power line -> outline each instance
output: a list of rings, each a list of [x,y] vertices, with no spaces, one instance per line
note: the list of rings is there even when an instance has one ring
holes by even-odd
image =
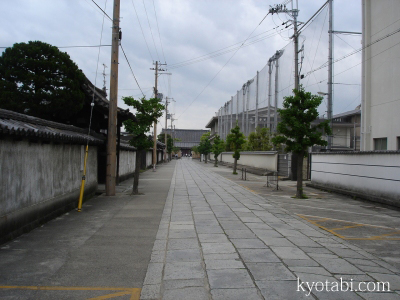
[[[332,62],[332,64],[340,61],[346,58],[358,53],[367,48],[395,34],[400,32],[400,28],[396,30],[374,41],[364,47],[362,47],[345,55],[340,58],[339,58]],[[324,68],[327,67],[328,63],[327,61],[326,63],[315,69],[308,72],[305,76],[307,76],[312,73],[319,70]],[[389,47],[387,50],[390,49]]]
[[[93,0],[91,1],[102,11],[104,15],[108,17],[109,20],[113,22],[113,20],[100,6]]]
[[[77,45],[73,46],[55,46],[60,49],[63,48],[94,48],[107,47],[111,47],[111,45]],[[10,48],[10,46],[8,47],[0,47],[0,49],[3,49]]]
[[[140,19],[139,19],[137,11],[135,6],[133,0],[132,0],[132,4],[134,8],[137,18],[141,31],[147,47],[149,53],[152,60],[153,61],[154,61],[146,39],[144,33],[143,29],[141,25]]]
[[[263,22],[260,22],[254,29],[242,44],[233,54],[228,60],[216,74],[207,84],[202,90],[193,100],[189,105],[180,115],[177,119],[179,119],[187,110],[200,96],[212,82],[219,74],[231,60],[235,55],[241,48],[254,32],[260,25]]]
[[[199,56],[200,57],[193,58],[183,61],[176,63],[170,64],[169,67],[179,65],[184,63],[199,59],[210,55],[230,48],[243,43],[243,41],[241,41],[239,42],[234,44],[211,52],[207,54]],[[256,38],[256,37],[266,33],[274,30],[276,28],[272,28],[274,29],[271,29],[256,35],[248,39],[248,40]],[[275,33],[274,35],[276,35]],[[234,49],[236,49],[235,47]]]
[[[165,56],[164,52],[161,38],[158,22],[157,13],[156,15],[156,10],[154,2],[154,0],[153,1],[154,13],[155,13],[157,28],[159,36],[160,42],[160,43],[162,50],[164,61],[165,64],[166,62]]]
[[[200,62],[217,57],[234,51],[254,44],[274,36],[278,34],[274,33],[273,34],[258,39],[250,42],[246,44],[243,44],[237,47],[230,49],[233,45],[210,53],[188,61],[171,65],[168,68],[169,70],[182,67],[196,63]],[[233,44],[235,45],[239,44],[238,42],[237,44]],[[214,54],[211,53],[216,53]]]
[[[128,64],[132,74],[137,84],[137,85],[141,92],[144,97],[145,97],[145,96],[137,80],[135,75],[134,74],[131,66],[124,50],[122,46],[122,44],[120,44],[121,49],[123,53]]]
[[[149,27],[153,42],[157,56],[158,61],[159,60],[159,56],[155,42],[151,27],[147,12],[147,11],[144,0],[142,1],[143,3],[146,15],[148,21]]]

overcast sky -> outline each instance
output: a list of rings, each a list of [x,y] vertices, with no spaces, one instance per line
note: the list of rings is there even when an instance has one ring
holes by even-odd
[[[290,1],[251,0],[121,0],[121,13],[122,45],[142,91],[148,98],[152,96],[154,81],[153,61],[160,61],[171,75],[160,75],[159,80],[159,91],[175,99],[172,107],[176,120],[174,124],[181,129],[202,129],[223,104],[231,99],[246,81],[254,77],[267,63],[276,50],[285,49],[285,60],[281,63],[280,77],[292,78],[293,50],[290,37],[293,32],[292,27],[286,28],[280,24],[290,19],[288,15],[280,14],[269,15],[258,25],[268,12],[269,6]],[[104,14],[91,0],[13,0],[0,2],[2,14],[0,30],[0,47],[8,47],[16,43],[38,40],[60,47],[75,46],[111,45],[111,22]],[[360,102],[361,79],[360,52],[334,64],[335,88],[333,109],[335,114],[354,109]],[[328,18],[326,8],[301,35],[300,45],[305,44],[302,74],[317,68],[327,61],[328,50],[327,45]],[[98,61],[99,48],[62,48],[83,71],[88,78],[99,87],[103,87],[103,63],[106,67],[106,86],[109,90],[109,71],[111,56],[111,46],[100,47],[100,53]],[[361,32],[361,0],[334,0],[334,30]],[[126,108],[120,97],[133,96],[137,98],[142,96],[122,52],[120,50],[118,106]],[[334,41],[334,59],[340,58],[361,47],[361,35],[336,35]],[[327,68],[305,76],[301,83],[314,93],[318,91],[327,92]],[[299,0],[299,21],[305,22],[324,4],[326,0]],[[112,18],[113,0],[94,0]],[[236,51],[233,46],[239,46],[247,39],[251,44]],[[321,116],[327,110],[325,101],[320,108]],[[164,119],[160,119],[159,128],[164,126]],[[283,78],[281,86],[285,84]]]

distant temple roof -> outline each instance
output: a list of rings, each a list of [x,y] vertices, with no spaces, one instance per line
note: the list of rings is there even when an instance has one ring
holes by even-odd
[[[184,129],[176,129],[172,131],[171,130],[171,129],[164,130],[163,128],[162,133],[166,132],[172,136],[172,134],[175,139],[179,139],[179,141],[175,141],[175,146],[179,148],[189,148],[189,149],[199,144],[200,143],[200,139],[203,134],[210,132],[209,130]],[[173,134],[171,133],[174,132]]]

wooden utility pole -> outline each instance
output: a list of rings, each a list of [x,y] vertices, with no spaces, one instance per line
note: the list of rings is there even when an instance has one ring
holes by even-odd
[[[113,16],[112,39],[111,71],[110,74],[110,94],[109,113],[107,137],[107,159],[106,182],[106,196],[114,196],[116,189],[116,145],[117,123],[117,113],[118,79],[118,57],[120,33],[119,23],[120,13],[120,0],[114,0]]]
[[[153,171],[157,170],[156,169],[157,157],[157,120],[155,120],[154,123],[153,145],[153,155],[152,159],[153,165]],[[158,91],[157,87],[158,77],[158,61],[156,61],[155,66],[155,86],[154,90],[155,98],[158,99]]]
[[[166,97],[165,115],[165,131],[164,135],[165,139],[164,138],[165,142],[165,146],[164,157],[164,162],[167,162],[167,131],[168,127],[167,123],[168,115],[168,99],[170,98]]]
[[[153,145],[153,155],[152,159],[153,167],[153,172],[156,171],[157,157],[157,120],[154,121],[154,126]],[[157,60],[155,63],[155,68],[151,68],[151,70],[155,70],[155,86],[154,91],[155,99],[156,99],[160,101],[163,99],[158,99],[158,90],[157,86],[158,78],[158,71],[166,71],[162,69],[159,69],[159,64]]]

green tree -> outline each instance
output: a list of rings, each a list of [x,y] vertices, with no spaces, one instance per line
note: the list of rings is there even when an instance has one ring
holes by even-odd
[[[212,146],[212,151],[214,155],[215,162],[214,166],[217,167],[218,167],[218,157],[225,149],[225,142],[221,139],[220,139],[219,135],[216,135],[213,141],[214,142]]]
[[[209,138],[210,136],[210,132],[206,132],[208,133],[203,134],[200,139],[200,144],[198,145],[198,149],[201,154],[204,154],[205,158],[205,163],[207,163],[207,157],[210,152],[211,154],[212,146],[212,145]]]
[[[277,129],[278,135],[272,139],[274,144],[278,144],[282,143],[286,145],[286,151],[298,154],[297,167],[297,187],[296,198],[304,198],[302,186],[303,159],[307,152],[308,147],[315,145],[327,146],[327,142],[321,138],[323,129],[327,135],[331,135],[331,129],[328,120],[312,126],[312,122],[318,118],[318,114],[317,107],[322,103],[323,98],[319,96],[313,95],[309,92],[306,92],[302,86],[297,90],[293,90],[294,96],[289,96],[284,98],[283,109],[278,109],[281,120],[278,124]]]
[[[147,101],[144,97],[140,100],[136,100],[132,97],[124,97],[122,98],[126,105],[131,106],[136,110],[136,115],[137,122],[130,120],[124,121],[125,130],[133,135],[130,144],[136,148],[136,161],[134,179],[132,194],[139,194],[138,190],[140,169],[141,155],[144,150],[150,149],[153,145],[153,141],[146,135],[153,123],[160,117],[161,117],[165,106],[159,102],[158,99],[152,98]]]
[[[38,41],[31,41],[27,43],[16,43],[10,48],[6,48],[0,58],[0,108],[6,109],[49,120],[66,123],[75,122],[74,118],[83,107],[86,99],[81,87],[85,80],[85,76],[75,63],[71,60],[68,54],[60,51],[57,47]]]
[[[269,151],[273,149],[273,146],[271,140],[271,136],[270,132],[268,128],[264,128],[258,127],[255,132],[250,133],[247,140],[246,146],[246,150],[251,151]]]
[[[198,147],[199,146],[193,146],[191,149],[191,151],[195,153],[195,154],[199,154],[200,153]]]
[[[240,126],[239,128],[238,123],[237,121],[235,127],[231,129],[231,133],[227,135],[226,141],[227,147],[228,148],[232,150],[234,152],[232,156],[234,159],[233,174],[237,174],[236,169],[237,171],[237,162],[240,158],[240,152],[243,148],[243,146],[246,142],[246,139],[244,135],[240,130]]]

